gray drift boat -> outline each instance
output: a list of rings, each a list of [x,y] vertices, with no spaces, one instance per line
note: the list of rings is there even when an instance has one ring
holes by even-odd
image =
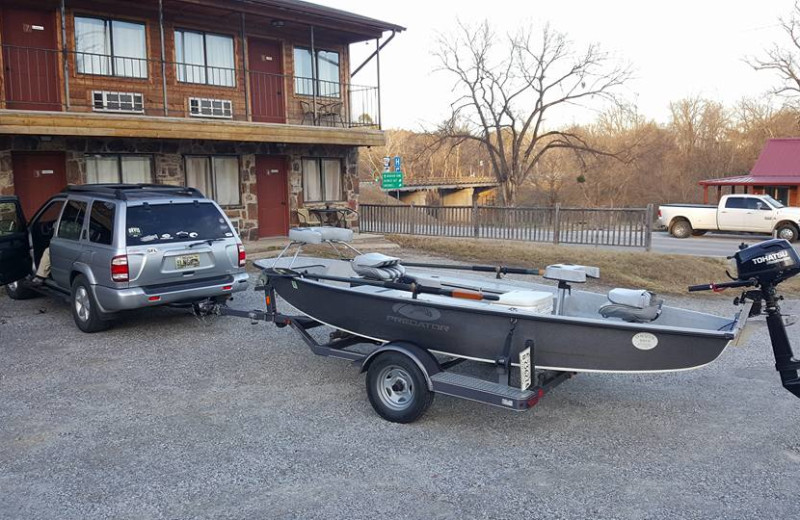
[[[595,267],[556,264],[540,270],[484,266],[462,266],[412,263],[374,253],[356,256],[350,260],[292,256],[255,262],[263,271],[261,289],[266,291],[267,312],[245,312],[224,308],[222,313],[263,319],[296,329],[316,354],[358,361],[367,373],[367,392],[374,409],[387,420],[410,423],[424,413],[436,392],[518,410],[531,408],[546,392],[578,372],[648,373],[687,370],[701,367],[717,359],[728,346],[740,340],[748,317],[760,313],[764,304],[778,368],[785,387],[800,396],[799,363],[793,359],[775,288],[781,281],[800,273],[800,257],[787,241],[772,240],[741,250],[734,256],[739,272],[731,282],[690,287],[690,291],[743,288],[735,301],[739,312],[728,318],[667,306],[662,299],[644,290],[615,289],[603,294],[574,290],[572,286],[600,276]],[[293,232],[293,243],[327,243],[347,246],[348,230],[317,228]],[[492,381],[450,370],[463,361],[492,364],[500,377]],[[322,324],[336,329],[328,343],[320,344],[307,331]],[[276,293],[303,315],[286,315],[277,311]],[[508,274],[540,276],[545,283],[532,283],[501,278]],[[496,279],[470,275],[452,276],[454,269],[493,272]]]

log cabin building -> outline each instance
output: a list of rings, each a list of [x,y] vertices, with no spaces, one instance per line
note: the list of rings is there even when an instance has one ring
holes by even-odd
[[[316,208],[357,207],[357,147],[383,145],[384,138],[380,125],[380,49],[403,27],[331,8],[293,0],[0,0],[0,37],[2,66],[0,74],[0,195],[19,195],[28,218],[49,197],[69,184],[135,182],[194,186],[224,207],[245,240],[284,235]],[[375,49],[364,63],[351,63],[350,45],[363,41]],[[363,86],[352,81],[365,65],[377,68],[377,85]]]

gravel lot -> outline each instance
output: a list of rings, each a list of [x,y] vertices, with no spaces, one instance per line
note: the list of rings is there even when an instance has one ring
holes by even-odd
[[[373,519],[385,515],[391,518],[797,518],[800,513],[800,402],[779,386],[764,324],[760,324],[746,347],[727,351],[715,365],[682,374],[643,376],[581,375],[557,388],[529,413],[518,414],[439,395],[424,419],[408,426],[381,421],[365,399],[364,378],[350,363],[313,356],[290,330],[224,317],[204,325],[182,310],[158,309],[128,314],[109,332],[89,336],[78,331],[65,304],[47,298],[15,303],[4,296],[0,298],[0,518],[322,518]],[[712,299],[670,299],[669,303],[732,315],[731,295]],[[259,295],[249,291],[233,303],[238,308],[258,308]],[[800,301],[791,301],[784,310],[800,314]],[[790,332],[798,350],[798,324]]]

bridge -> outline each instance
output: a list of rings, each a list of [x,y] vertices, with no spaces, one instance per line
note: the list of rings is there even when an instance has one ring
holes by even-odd
[[[470,206],[474,203],[483,204],[489,199],[493,199],[500,184],[494,177],[444,177],[421,179],[412,178],[407,180],[407,184],[398,189],[382,190],[387,194],[406,204],[425,205],[428,192],[434,191],[441,197],[441,206]]]

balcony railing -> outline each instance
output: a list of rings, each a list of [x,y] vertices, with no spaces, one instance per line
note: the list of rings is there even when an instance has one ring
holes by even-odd
[[[379,91],[377,87],[260,72],[244,68],[231,68],[137,58],[2,45],[4,97],[0,106],[9,109],[138,114],[149,116],[191,117],[348,128],[359,127],[380,128]],[[65,56],[68,64],[66,75],[64,64]]]

